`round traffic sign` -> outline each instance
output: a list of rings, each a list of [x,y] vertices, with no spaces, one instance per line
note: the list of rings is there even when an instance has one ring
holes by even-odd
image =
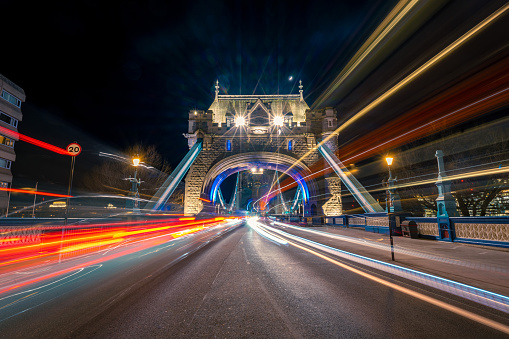
[[[76,143],[72,143],[67,146],[67,150],[70,154],[72,156],[76,156],[80,154],[82,149],[80,145]]]

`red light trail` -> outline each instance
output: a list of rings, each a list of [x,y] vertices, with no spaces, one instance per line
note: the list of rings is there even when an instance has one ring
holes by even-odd
[[[0,186],[0,191],[5,191],[19,193],[31,194],[38,195],[56,197],[71,197],[73,196],[60,194],[46,192],[38,191],[26,190],[22,189],[6,188],[1,188]]]
[[[0,133],[12,139],[24,141],[45,149],[49,150],[56,153],[64,155],[73,155],[66,150],[58,147],[39,140],[33,138],[11,130],[7,128],[0,126]]]
[[[52,226],[46,227],[36,226],[35,228],[25,227],[21,229],[12,227],[0,229],[0,273],[4,275],[37,267],[96,253],[107,254],[110,250],[129,245],[138,244],[135,248],[128,248],[118,253],[98,259],[92,259],[78,265],[48,275],[9,285],[0,286],[0,294],[18,288],[67,273],[82,267],[88,266],[116,258],[120,256],[137,252],[220,224],[227,218],[221,217],[198,220],[192,218],[180,218],[185,220],[168,219],[136,222],[124,222],[107,224],[74,225],[63,228],[59,226]]]

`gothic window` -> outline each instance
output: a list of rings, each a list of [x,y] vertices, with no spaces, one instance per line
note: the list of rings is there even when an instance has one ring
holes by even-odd
[[[293,113],[290,112],[284,116],[284,123],[287,127],[291,129],[293,126]]]
[[[231,151],[232,146],[231,141],[232,140],[227,140],[226,143],[226,151]]]
[[[232,114],[230,113],[226,113],[225,118],[226,116],[226,128],[229,129],[234,125],[234,118]]]
[[[291,150],[289,151],[293,150],[293,140],[288,140],[288,150]]]

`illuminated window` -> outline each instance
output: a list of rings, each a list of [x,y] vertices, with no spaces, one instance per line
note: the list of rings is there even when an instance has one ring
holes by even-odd
[[[284,124],[287,125],[290,130],[293,126],[293,113],[290,112],[284,116]]]
[[[226,113],[225,118],[226,116],[226,125],[227,129],[229,129],[233,126],[234,122],[234,118],[231,113]]]
[[[21,100],[16,97],[8,92],[4,90],[2,90],[1,97],[4,99],[17,107],[20,107],[21,105]]]
[[[0,135],[0,144],[6,145],[6,146],[10,147],[14,147],[14,140],[9,138],[2,135]]]
[[[231,151],[231,140],[227,140],[226,145],[226,149],[227,151]]]
[[[19,126],[18,125],[18,120],[0,111],[0,121],[2,121],[7,123],[15,127]]]
[[[0,188],[7,188],[9,187],[9,183],[8,182],[0,181]]]
[[[6,159],[0,158],[0,167],[8,169],[12,168],[11,167],[11,161]]]
[[[333,123],[332,120],[328,120],[328,127],[332,127]]]
[[[292,150],[293,148],[293,140],[288,140],[288,150]]]

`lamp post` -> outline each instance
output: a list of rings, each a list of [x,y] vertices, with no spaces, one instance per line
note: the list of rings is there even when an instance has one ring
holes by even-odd
[[[392,174],[390,168],[393,162],[393,158],[391,157],[386,157],[385,159],[387,163],[389,171],[389,179],[387,183],[386,198],[386,205],[389,224],[389,232],[391,251],[391,256],[393,262],[394,260],[394,254],[393,237],[392,230],[391,209],[392,204],[391,199],[389,188],[392,178]]]
[[[134,175],[135,176],[129,180],[132,182],[131,191],[134,196],[134,199],[133,210],[139,210],[139,195],[138,188],[141,183],[141,180],[137,179],[137,167],[140,163],[140,159],[136,157],[132,159],[134,168],[135,168]]]

